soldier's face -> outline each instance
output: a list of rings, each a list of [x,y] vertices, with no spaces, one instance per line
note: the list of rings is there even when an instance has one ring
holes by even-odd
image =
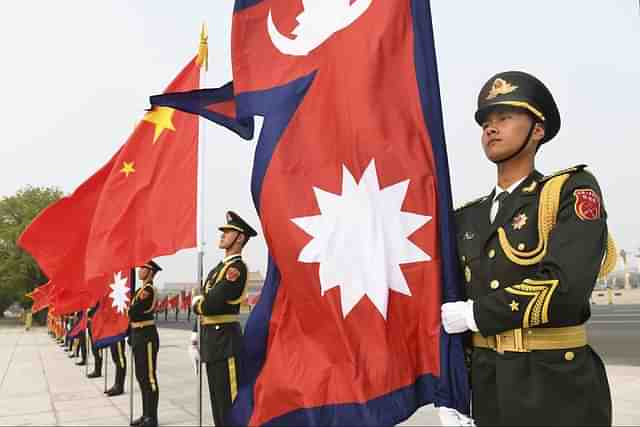
[[[138,270],[138,279],[144,282],[145,281],[150,277],[151,273],[150,269],[149,269],[145,267],[140,267]]]
[[[516,109],[497,109],[488,114],[482,125],[482,147],[488,159],[494,162],[507,158],[520,148],[528,134],[533,120],[529,114]],[[531,144],[533,147],[533,152],[529,146],[522,153],[528,153],[535,152],[535,144]]]
[[[230,249],[236,239],[236,237],[239,233],[238,231],[229,229],[222,231],[220,238],[219,245],[220,250],[221,249]]]

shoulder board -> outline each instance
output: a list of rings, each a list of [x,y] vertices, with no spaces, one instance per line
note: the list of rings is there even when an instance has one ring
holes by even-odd
[[[574,167],[569,168],[561,170],[549,175],[545,176],[538,181],[541,183],[543,183],[555,177],[566,174],[570,174],[582,171],[584,169],[588,166],[584,164],[581,164]]]
[[[488,197],[489,196],[485,196],[478,198],[466,203],[459,207],[454,210],[455,214],[456,213],[464,209],[475,205],[485,201]]]

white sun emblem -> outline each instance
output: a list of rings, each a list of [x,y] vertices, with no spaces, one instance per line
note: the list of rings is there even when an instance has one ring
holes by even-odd
[[[121,314],[124,313],[127,307],[129,299],[129,288],[127,285],[128,281],[126,277],[122,277],[122,272],[117,272],[119,273],[114,274],[114,282],[110,286],[112,292],[108,295],[112,300],[112,307],[115,307],[117,312]]]
[[[314,238],[301,251],[297,260],[306,263],[320,263],[319,274],[322,295],[331,288],[340,286],[342,313],[345,318],[356,304],[366,295],[386,320],[389,289],[411,297],[411,292],[399,264],[430,261],[431,257],[408,239],[410,235],[432,219],[428,216],[400,211],[409,185],[409,179],[380,190],[375,163],[372,159],[358,184],[347,168],[343,166],[342,194],[338,195],[313,187],[321,215],[293,218],[293,222]]]

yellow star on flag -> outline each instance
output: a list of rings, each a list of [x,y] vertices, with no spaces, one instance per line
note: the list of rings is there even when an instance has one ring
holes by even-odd
[[[154,124],[155,128],[153,142],[155,144],[157,140],[162,133],[164,129],[175,131],[175,128],[172,122],[172,117],[175,111],[175,109],[168,107],[155,107],[144,116],[143,120]]]
[[[123,166],[120,172],[124,173],[126,176],[127,177],[131,174],[135,172],[134,163],[135,162],[123,162]]]
[[[510,307],[512,311],[518,311],[519,309],[519,303],[514,300],[511,301]]]

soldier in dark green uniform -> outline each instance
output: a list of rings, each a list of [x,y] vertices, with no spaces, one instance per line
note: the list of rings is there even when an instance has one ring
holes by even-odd
[[[91,344],[91,348],[94,359],[94,368],[92,372],[88,373],[87,378],[97,378],[101,377],[102,365],[103,361],[102,356],[102,350],[97,348],[93,335],[93,317],[94,317],[98,307],[97,303],[95,306],[89,309],[88,316],[88,321],[87,328],[89,335]]]
[[[115,380],[115,384],[105,392],[106,395],[111,397],[120,395],[124,393],[124,386],[126,374],[125,340],[123,339],[110,345],[110,349],[111,357],[116,369]]]
[[[143,415],[132,422],[131,426],[149,427],[158,426],[157,413],[159,393],[156,372],[159,343],[159,336],[154,322],[155,290],[153,286],[153,280],[157,272],[162,270],[158,264],[153,261],[149,261],[138,269],[138,278],[142,281],[142,285],[136,292],[129,308],[130,328],[130,343],[133,350],[136,378],[139,384],[142,396]]]
[[[443,304],[442,323],[448,333],[471,331],[471,377],[473,400],[473,417],[478,425],[611,425],[611,400],[607,377],[602,360],[588,344],[585,323],[590,317],[589,299],[597,278],[615,263],[615,250],[609,237],[601,190],[594,176],[582,164],[544,177],[535,168],[534,160],[538,149],[556,135],[560,127],[560,115],[551,93],[539,80],[523,72],[510,71],[493,76],[480,91],[475,119],[482,127],[482,146],[488,159],[497,166],[497,185],[489,194],[456,210],[457,240],[460,266],[468,301]]]
[[[234,212],[227,212],[226,219],[227,223],[219,228],[222,233],[218,248],[225,250],[225,258],[209,273],[202,290],[202,295],[195,298],[192,303],[195,313],[200,315],[201,333],[200,355],[202,362],[206,363],[212,410],[215,426],[224,426],[227,414],[237,394],[237,381],[240,370],[237,358],[242,348],[242,332],[238,317],[241,303],[246,294],[247,268],[241,257],[241,252],[249,238],[256,236],[256,231]]]

